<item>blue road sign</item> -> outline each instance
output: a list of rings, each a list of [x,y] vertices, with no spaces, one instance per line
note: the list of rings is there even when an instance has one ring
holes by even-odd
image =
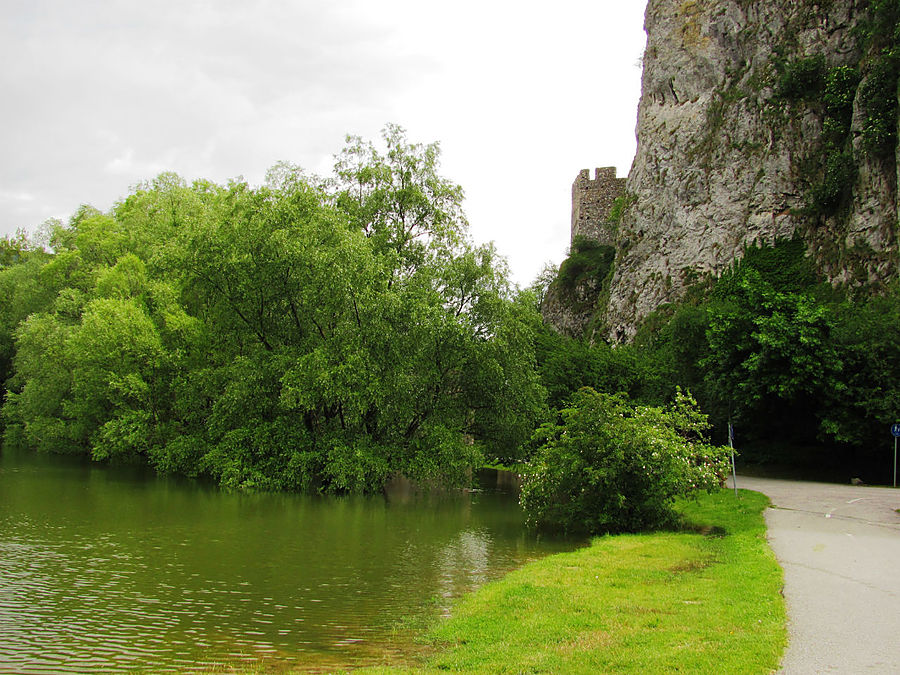
[[[898,424],[893,424],[891,427],[891,432],[892,434],[895,438],[900,437],[900,423],[896,423]]]

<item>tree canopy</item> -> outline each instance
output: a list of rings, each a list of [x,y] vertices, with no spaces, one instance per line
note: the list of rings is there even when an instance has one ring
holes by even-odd
[[[164,174],[134,190],[105,214],[85,206],[53,233],[53,255],[5,255],[0,284],[15,285],[21,298],[3,307],[4,353],[13,366],[3,412],[6,440],[50,451],[88,454],[96,459],[142,458],[160,470],[212,476],[224,485],[284,489],[373,490],[398,471],[420,480],[457,481],[486,454],[507,454],[526,439],[547,408],[534,363],[534,304],[517,300],[503,261],[492,247],[472,244],[462,209],[463,190],[439,174],[439,146],[410,143],[400,127],[388,126],[380,147],[351,136],[337,160],[334,178],[322,180],[284,163],[273,168],[262,187],[235,180],[225,185]]]

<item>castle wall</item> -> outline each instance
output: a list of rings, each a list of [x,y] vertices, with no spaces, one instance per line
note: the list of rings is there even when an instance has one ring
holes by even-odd
[[[572,210],[571,233],[572,240],[580,235],[605,245],[615,245],[615,232],[608,222],[609,212],[615,200],[624,193],[626,179],[616,177],[616,167],[595,168],[595,177],[591,180],[589,169],[581,170],[572,187]]]

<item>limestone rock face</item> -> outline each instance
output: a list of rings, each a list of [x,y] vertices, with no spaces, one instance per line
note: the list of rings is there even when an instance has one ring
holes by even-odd
[[[822,178],[823,108],[817,101],[786,101],[779,94],[776,64],[821,54],[829,68],[860,63],[861,53],[854,27],[861,21],[869,3],[861,0],[802,1],[794,0],[649,0],[644,23],[648,38],[643,64],[642,91],[638,115],[638,150],[625,186],[631,205],[626,211],[616,234],[617,257],[606,308],[600,307],[607,337],[617,342],[631,339],[640,320],[663,303],[679,300],[689,281],[699,274],[719,272],[741,256],[746,245],[801,233],[826,275],[837,282],[871,282],[885,279],[897,271],[897,156],[870,159],[860,148],[858,101],[854,103],[853,154],[858,170],[848,205],[838,214],[811,216],[807,207],[810,190]]]
[[[541,314],[545,322],[554,328],[558,333],[574,339],[592,338],[589,330],[596,317],[596,302],[601,289],[600,281],[593,279],[587,279],[576,283],[572,289],[564,288],[558,283],[550,285],[540,307]]]

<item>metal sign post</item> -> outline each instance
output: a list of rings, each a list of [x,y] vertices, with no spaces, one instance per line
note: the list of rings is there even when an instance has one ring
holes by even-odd
[[[897,453],[898,437],[900,437],[900,423],[892,424],[891,431],[894,438],[894,462],[893,483],[893,487],[896,488],[897,486]]]
[[[730,419],[728,425],[729,446],[731,449],[731,461],[733,477],[733,484],[735,496],[738,497],[738,490],[736,480],[736,471],[733,440],[733,429]],[[896,444],[896,438],[895,440],[895,446]],[[900,425],[896,426],[900,427]]]

